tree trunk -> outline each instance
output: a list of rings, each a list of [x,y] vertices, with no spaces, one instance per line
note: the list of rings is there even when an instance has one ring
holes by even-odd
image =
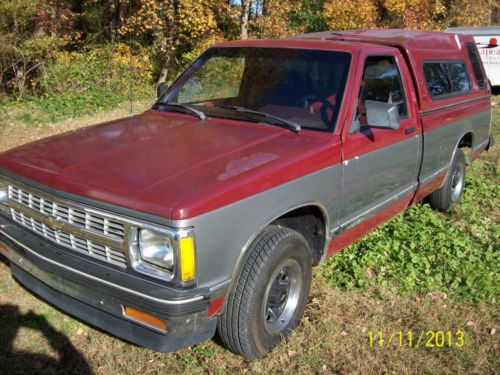
[[[116,31],[117,25],[115,21],[116,21],[116,7],[115,0],[111,0],[110,2],[109,0],[108,16],[110,33],[110,40],[113,45],[115,43],[116,35]]]
[[[241,0],[241,10],[240,31],[240,39],[244,40],[248,39],[248,25],[250,9],[251,4],[251,0]]]
[[[177,15],[178,5],[178,0],[165,0],[164,11],[162,17],[164,17],[166,22],[166,29],[163,37],[160,43],[161,51],[165,53],[161,71],[158,81],[158,83],[166,82],[168,78],[170,64],[173,59],[174,55],[174,50],[173,45],[175,37],[175,23]]]
[[[119,12],[118,10],[117,21],[118,25],[120,25],[121,26],[125,20],[126,16],[127,6],[125,3],[118,2]]]
[[[264,0],[262,2],[262,15],[267,15],[268,13],[267,2],[268,1]]]
[[[172,60],[173,50],[169,44],[167,38],[164,38],[161,42],[161,49],[166,51],[160,75],[158,80],[158,84],[163,83],[161,82],[166,82],[168,77],[169,67],[171,60]]]

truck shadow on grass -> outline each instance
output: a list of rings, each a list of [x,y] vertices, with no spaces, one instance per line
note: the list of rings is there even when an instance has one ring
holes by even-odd
[[[10,304],[4,304],[0,303],[0,372],[7,373],[34,373],[41,374],[45,373],[52,374],[58,373],[87,374],[92,374],[92,370],[81,353],[75,348],[67,337],[52,327],[44,316],[29,312],[23,315],[17,306]],[[39,331],[44,337],[52,350],[56,354],[54,357],[39,353],[33,353],[24,351],[16,350],[14,344],[18,332],[21,327]]]

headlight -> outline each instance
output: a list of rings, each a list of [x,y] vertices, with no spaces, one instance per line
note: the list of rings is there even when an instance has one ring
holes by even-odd
[[[129,249],[131,265],[134,270],[140,273],[170,282],[179,283],[191,283],[196,277],[196,254],[194,232],[192,228],[183,229],[165,228],[146,225],[145,226],[136,228],[134,238]]]
[[[146,262],[168,270],[173,272],[174,264],[174,250],[170,238],[164,234],[148,229],[141,229],[139,233],[139,249],[141,258]]]
[[[6,180],[0,179],[0,204],[7,204],[8,198],[8,184]]]
[[[7,213],[8,211],[8,205],[7,207],[8,199],[8,189],[9,185],[7,181],[3,179],[0,178],[0,211]]]

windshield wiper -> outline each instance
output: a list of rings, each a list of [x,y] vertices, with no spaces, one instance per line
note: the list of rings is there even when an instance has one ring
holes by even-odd
[[[284,125],[297,133],[300,133],[301,129],[300,125],[292,121],[288,120],[263,112],[243,107],[228,105],[218,105],[215,107],[230,109],[234,110],[238,112],[252,114],[264,117],[267,121],[265,122],[272,124],[279,125],[272,121],[277,121],[279,124]]]
[[[206,116],[205,113],[201,111],[188,106],[183,104],[173,103],[156,103],[153,107],[153,109],[159,109],[159,107],[163,107],[167,110],[179,111],[185,113],[190,113],[196,116],[202,120],[206,120]]]

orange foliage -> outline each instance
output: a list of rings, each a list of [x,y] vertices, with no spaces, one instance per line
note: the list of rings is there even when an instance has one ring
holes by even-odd
[[[327,0],[325,3],[323,8],[325,17],[328,25],[332,30],[336,29],[341,30],[359,28],[368,28],[375,27],[378,17],[377,8],[373,0],[354,0],[350,1],[340,0]]]
[[[454,17],[454,25],[459,26],[473,26],[488,25],[490,20],[490,6],[494,5],[495,1],[487,0],[456,0],[453,4],[450,10]],[[500,2],[496,1],[496,8],[500,7]]]
[[[439,30],[445,28],[444,21],[447,14],[447,9],[441,0],[383,0],[383,5],[387,11],[391,20],[394,24],[390,26],[397,26],[410,29],[429,30]]]
[[[172,1],[152,0],[140,0],[139,9],[130,16],[122,20],[123,25],[119,30],[120,35],[125,35],[131,32],[137,37],[148,35],[152,35],[156,37],[161,38],[168,34],[168,28],[173,27],[174,32],[172,36],[171,44],[176,45],[195,42],[199,39],[209,36],[217,32],[217,26],[213,12],[210,7],[211,3],[219,1],[187,0],[180,1],[175,15]]]
[[[292,34],[302,32],[302,30],[292,29],[290,25],[290,21],[289,17],[291,12],[299,10],[301,5],[301,0],[267,0],[266,5],[267,13],[256,18],[250,22],[250,26],[253,30],[252,35],[257,38],[269,38],[276,39],[288,36]]]

